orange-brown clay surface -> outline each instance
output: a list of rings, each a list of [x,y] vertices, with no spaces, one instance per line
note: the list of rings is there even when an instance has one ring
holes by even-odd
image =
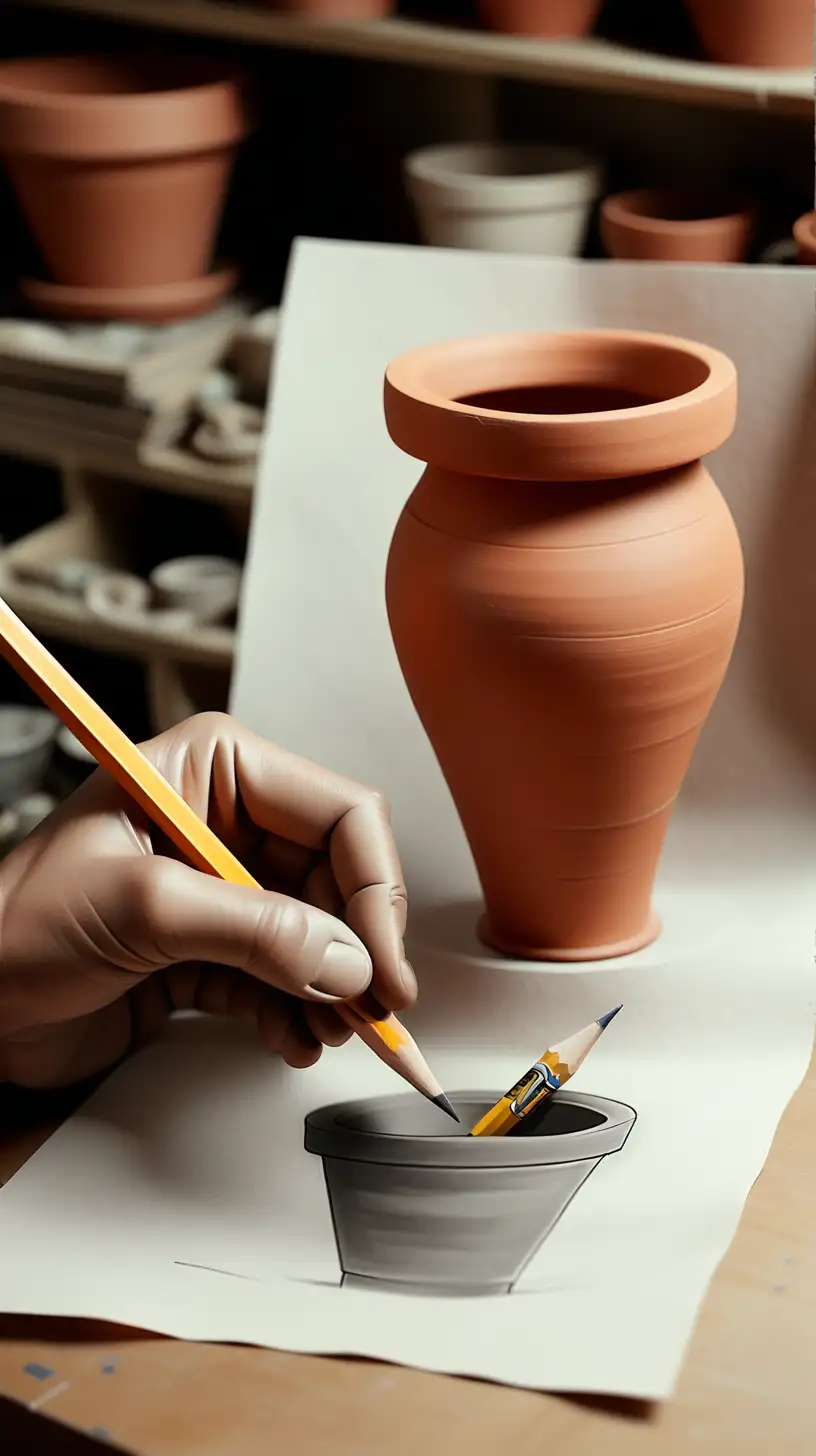
[[[686,0],[688,10],[704,51],[712,61],[735,65],[775,68],[814,68],[814,0]]]
[[[757,226],[757,213],[753,206],[741,199],[704,196],[657,190],[638,190],[609,197],[602,204],[600,224],[603,244],[608,254],[616,259],[693,263],[735,263],[746,260]]]
[[[484,24],[497,31],[542,38],[571,38],[583,36],[592,29],[601,7],[601,0],[478,0],[478,9]]]

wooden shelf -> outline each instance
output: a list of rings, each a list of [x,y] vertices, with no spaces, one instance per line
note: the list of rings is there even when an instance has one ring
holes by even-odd
[[[30,427],[4,414],[0,419],[0,453],[51,465],[63,470],[78,468],[86,472],[102,474],[143,486],[225,503],[248,503],[252,496],[255,474],[255,464],[226,465],[211,463],[183,449],[137,449],[104,441],[98,442]]]
[[[149,662],[159,658],[211,668],[230,668],[233,658],[235,634],[232,628],[200,625],[172,633],[150,625],[148,617],[136,626],[95,615],[82,600],[49,587],[20,580],[14,572],[15,563],[39,564],[74,557],[106,560],[102,536],[91,512],[70,513],[34,532],[0,552],[0,595],[35,632],[79,643],[88,648],[134,657]]]
[[[724,66],[640,51],[601,40],[547,42],[397,18],[368,23],[306,21],[227,0],[19,0],[30,7],[75,13],[211,37],[474,73],[734,109],[770,111],[812,117],[814,110],[813,68],[784,72]]]

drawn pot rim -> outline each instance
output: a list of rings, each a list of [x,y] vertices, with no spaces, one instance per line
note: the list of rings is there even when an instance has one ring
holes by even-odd
[[[544,333],[491,334],[445,342],[405,353],[391,362],[386,371],[384,401],[387,428],[394,443],[407,454],[436,467],[478,477],[567,482],[610,479],[647,474],[691,463],[726,443],[736,420],[737,380],[735,365],[725,354],[702,343],[659,333],[611,329]],[[530,413],[469,402],[483,394],[562,386],[624,389],[649,401],[626,407],[560,414]]]
[[[416,1135],[370,1130],[353,1123],[375,1110],[379,1113],[408,1106],[410,1094],[368,1098],[334,1104],[308,1113],[305,1123],[305,1150],[321,1157],[367,1163],[435,1168],[501,1169],[515,1167],[541,1167],[598,1158],[621,1150],[636,1120],[635,1109],[619,1101],[593,1094],[565,1091],[558,1094],[559,1103],[600,1115],[602,1121],[586,1128],[565,1133],[509,1138],[470,1138],[465,1131],[448,1136],[433,1133]],[[473,1121],[498,1101],[505,1089],[479,1089],[449,1093],[454,1106],[472,1105]]]

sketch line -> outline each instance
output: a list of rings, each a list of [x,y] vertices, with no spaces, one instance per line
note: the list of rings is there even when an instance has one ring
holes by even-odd
[[[215,1267],[187,1261],[174,1260],[174,1266],[183,1267],[200,1270],[206,1272],[211,1272],[228,1277],[246,1281],[247,1282],[263,1282],[255,1277]]]

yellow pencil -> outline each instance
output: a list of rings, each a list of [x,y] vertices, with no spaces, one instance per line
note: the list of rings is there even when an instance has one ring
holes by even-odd
[[[128,737],[48,651],[0,597],[0,652],[36,693],[197,869],[232,883],[260,889],[257,881]],[[358,1004],[342,1003],[336,1009],[366,1044],[388,1065],[419,1091],[459,1122],[458,1116],[408,1031],[393,1014],[376,1020]]]
[[[623,1007],[619,1006],[545,1053],[515,1085],[479,1121],[471,1130],[470,1136],[504,1136],[516,1127],[547,1099],[564,1086],[576,1072],[606,1027]]]

